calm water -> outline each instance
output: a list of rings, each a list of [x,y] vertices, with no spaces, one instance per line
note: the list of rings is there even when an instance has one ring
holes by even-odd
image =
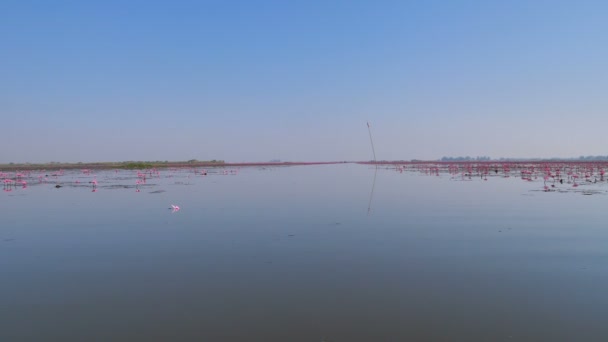
[[[76,170],[60,175],[32,171],[27,188],[15,187],[0,194],[0,341],[182,340],[206,341],[608,341],[608,183],[583,184],[574,191],[566,183],[557,187],[565,191],[543,192],[543,180],[523,181],[517,177],[462,180],[445,173],[437,176],[350,164],[337,165],[241,169],[225,175],[222,169],[210,169],[207,177],[190,170],[162,170],[136,189],[137,171],[96,171],[88,175]],[[172,203],[181,207],[176,213],[168,209]],[[38,176],[46,174],[48,181],[40,184]],[[99,181],[94,193],[92,179]]]

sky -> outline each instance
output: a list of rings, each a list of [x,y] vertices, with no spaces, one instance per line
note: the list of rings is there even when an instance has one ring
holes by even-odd
[[[153,1],[50,1],[0,0],[0,163],[187,160],[264,161],[356,161],[373,159],[366,123],[370,123],[378,160],[438,159],[444,156],[539,157],[577,157],[581,155],[608,155],[608,1],[490,1],[486,0],[438,1],[335,1],[331,0],[283,1]]]

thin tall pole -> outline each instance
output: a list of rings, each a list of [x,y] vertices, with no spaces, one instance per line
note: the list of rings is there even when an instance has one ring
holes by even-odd
[[[367,122],[367,124],[370,140],[371,145],[374,159],[375,164],[377,162],[376,159],[375,151],[372,137],[371,130],[369,122]]]

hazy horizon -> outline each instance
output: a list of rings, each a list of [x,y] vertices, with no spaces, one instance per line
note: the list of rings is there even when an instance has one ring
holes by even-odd
[[[0,162],[0,165],[9,165],[13,164],[20,165],[29,164],[33,165],[40,164],[88,164],[121,163],[137,162],[164,163],[184,163],[192,161],[197,163],[214,162],[221,162],[225,164],[241,164],[288,163],[350,163],[373,162],[373,159],[365,160],[284,160],[277,159],[269,160],[255,160],[235,161],[218,159],[216,160],[206,160],[191,159],[187,160],[96,160],[84,162],[80,161],[52,161],[30,162]],[[432,162],[451,163],[474,162],[508,162],[545,161],[573,162],[582,161],[588,162],[601,161],[603,162],[608,161],[608,156],[584,156],[564,158],[556,157],[531,157],[527,158],[507,157],[480,159],[478,157],[462,156],[457,157],[446,157],[451,159],[444,160],[444,158],[424,159],[381,159],[376,160],[378,163],[387,162]]]
[[[515,1],[508,2],[464,1],[460,2],[434,1],[416,2],[386,1],[366,2],[194,1],[70,2],[61,0],[52,2],[6,1],[0,13],[0,109],[2,124],[0,163],[79,162],[138,160],[223,160],[231,162],[371,160],[372,156],[366,123],[371,122],[377,160],[435,160],[445,156],[490,156],[494,158],[575,158],[582,155],[608,155],[604,142],[608,100],[603,92],[608,85],[607,3],[596,1],[565,2]]]

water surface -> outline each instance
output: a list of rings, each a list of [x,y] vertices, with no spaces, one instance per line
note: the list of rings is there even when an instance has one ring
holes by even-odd
[[[135,171],[66,171],[55,176],[39,171],[29,173],[27,187],[14,187],[0,194],[0,271],[3,276],[0,285],[0,337],[5,341],[79,340],[308,341],[504,341],[600,341],[608,339],[608,293],[608,231],[606,227],[607,185],[603,182],[583,184],[574,191],[569,183],[544,192],[542,178],[526,182],[517,177],[461,177],[442,172],[439,176],[412,171],[397,172],[391,167],[376,168],[364,165],[340,164],[317,166],[210,169],[205,177],[200,169],[159,170],[159,174],[146,174],[145,185]],[[181,207],[177,212],[168,209],[172,203]]]

